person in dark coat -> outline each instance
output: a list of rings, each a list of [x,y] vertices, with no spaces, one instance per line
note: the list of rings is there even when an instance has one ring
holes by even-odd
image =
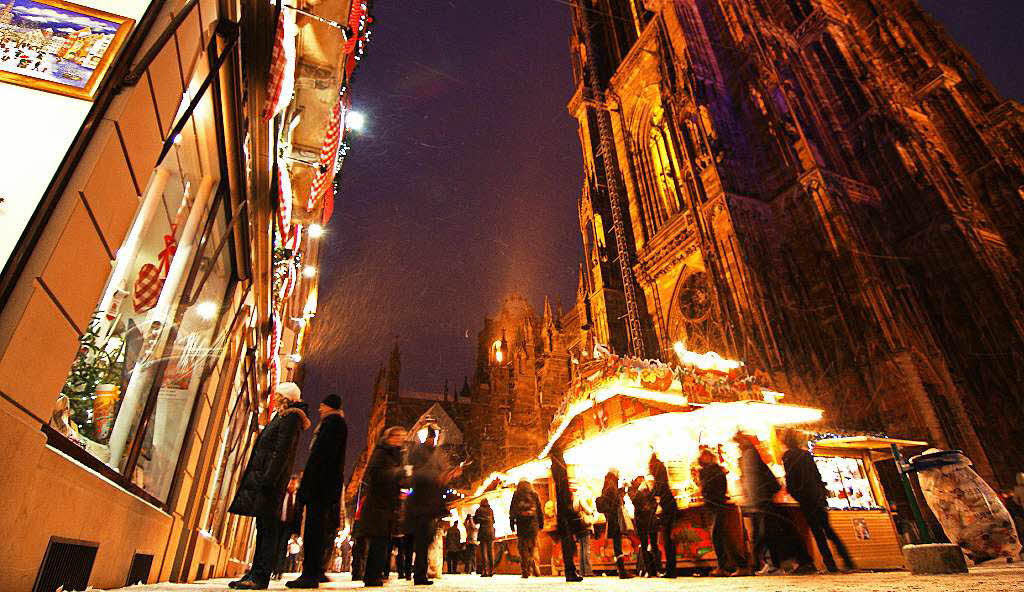
[[[414,557],[413,568],[413,580],[415,585],[428,585],[432,583],[428,576],[428,550],[438,526],[438,520],[447,513],[443,499],[444,485],[453,473],[445,470],[445,461],[438,449],[442,433],[432,424],[426,428],[426,436],[423,442],[416,443],[408,454],[408,463],[411,468],[412,492],[406,503],[403,529],[406,537],[411,537]]]
[[[300,577],[285,584],[290,588],[318,588],[319,583],[327,581],[324,560],[325,551],[333,545],[336,531],[340,525],[340,505],[343,486],[344,467],[347,436],[347,425],[341,407],[342,402],[338,395],[332,394],[324,398],[319,407],[320,422],[314,432],[310,447],[310,451],[298,490],[298,501],[305,507],[303,568]]]
[[[574,559],[576,543],[576,534],[580,532],[586,527],[580,515],[575,510],[567,470],[567,466],[560,447],[555,446],[550,451],[552,480],[555,487],[556,527],[560,541],[566,582],[576,582],[584,580],[576,568]]]
[[[266,589],[275,564],[281,518],[281,510],[300,434],[311,425],[305,410],[305,404],[300,401],[301,392],[297,385],[289,382],[276,385],[273,397],[274,408],[278,410],[256,439],[251,455],[239,483],[238,489],[229,508],[230,513],[255,517],[257,536],[252,566],[248,574],[228,584],[235,589]]]
[[[657,500],[660,512],[658,524],[661,532],[662,544],[665,551],[665,570],[663,578],[676,578],[676,561],[675,542],[672,536],[672,532],[678,512],[678,506],[669,483],[667,469],[663,462],[657,457],[656,453],[652,453],[649,462],[649,472],[654,478],[654,485],[653,494]]]
[[[383,586],[389,565],[390,537],[397,527],[395,519],[403,473],[408,474],[402,463],[402,446],[407,436],[407,430],[399,425],[385,429],[368,462],[364,477],[366,488],[360,519],[360,534],[368,539],[368,551],[363,576],[364,586],[373,587]]]
[[[657,503],[643,476],[637,476],[632,481],[628,491],[634,510],[635,522],[635,530],[640,542],[638,553],[638,575],[653,577],[657,575],[657,565],[659,561],[657,557],[657,538],[656,519]]]
[[[793,524],[783,514],[780,508],[774,501],[774,497],[781,489],[778,480],[761,457],[752,436],[739,431],[734,438],[741,451],[741,482],[743,486],[745,503],[754,523],[753,548],[755,561],[762,559],[767,549],[775,568],[768,567],[767,563],[759,574],[766,575],[781,567],[784,560],[795,559],[798,565],[791,573],[803,574],[816,572],[815,568],[803,542],[797,533]]]
[[[613,468],[605,476],[601,494],[596,503],[598,511],[604,514],[606,523],[606,536],[612,539],[615,554],[616,566],[619,578],[626,579],[633,577],[625,569],[622,545],[623,532],[625,528],[625,518],[623,510],[623,494],[619,484],[619,472]]]
[[[834,544],[847,570],[855,569],[854,563],[845,545],[830,525],[827,500],[827,491],[819,470],[810,452],[801,447],[798,433],[794,430],[786,430],[781,441],[787,449],[782,459],[785,470],[786,489],[797,502],[808,526],[812,533],[826,568],[831,573],[839,572],[829,546],[829,540]]]
[[[467,514],[463,524],[466,534],[466,538],[464,546],[463,558],[465,573],[470,574],[477,570],[476,561],[478,541],[478,526],[474,520],[472,514]]]
[[[300,479],[299,475],[293,475],[288,482],[284,499],[282,504],[281,519],[278,538],[279,542],[277,553],[277,563],[271,579],[280,580],[288,565],[288,551],[290,537],[301,532],[301,523],[302,513],[297,501],[297,491]]]
[[[543,509],[538,495],[528,480],[520,479],[510,504],[509,516],[510,520],[510,526],[517,535],[517,542],[522,578],[528,578],[533,571],[534,563],[534,551],[538,534],[543,528]]]
[[[481,564],[479,568],[479,572],[482,577],[491,577],[494,575],[493,570],[493,543],[495,538],[494,517],[494,513],[486,497],[481,502],[474,515],[474,520],[478,526],[478,536],[481,552]]]
[[[711,516],[711,537],[717,560],[719,566],[710,574],[714,576],[736,575],[749,576],[751,571],[744,556],[740,554],[726,531],[726,526],[729,513],[733,511],[729,503],[726,472],[717,462],[715,454],[710,449],[702,449],[697,460],[701,467],[698,474],[699,485],[705,508]]]
[[[461,533],[458,527],[458,522],[456,521],[450,525],[446,531],[444,539],[444,551],[447,567],[447,573],[458,574],[458,568],[462,546]]]

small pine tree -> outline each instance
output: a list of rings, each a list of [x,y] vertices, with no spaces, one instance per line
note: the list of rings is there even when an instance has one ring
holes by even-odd
[[[82,435],[95,441],[97,437],[96,428],[93,419],[93,408],[96,387],[101,384],[120,384],[124,359],[125,348],[123,343],[110,352],[106,347],[107,343],[100,334],[101,326],[98,315],[93,317],[81,338],[79,351],[61,393],[68,397],[73,421],[77,424]]]

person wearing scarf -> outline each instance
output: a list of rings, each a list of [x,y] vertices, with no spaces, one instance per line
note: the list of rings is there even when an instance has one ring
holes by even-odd
[[[299,578],[286,583],[286,587],[306,589],[318,588],[319,583],[329,581],[325,572],[325,555],[333,548],[334,534],[340,526],[340,504],[342,494],[347,435],[347,424],[341,409],[342,401],[338,394],[331,394],[324,398],[319,407],[320,421],[314,432],[307,461],[298,490],[298,502],[305,507],[304,538],[305,549],[302,572]]]

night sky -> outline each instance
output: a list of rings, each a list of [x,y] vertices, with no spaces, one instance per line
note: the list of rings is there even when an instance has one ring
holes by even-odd
[[[320,306],[306,354],[305,397],[315,403],[331,391],[342,395],[350,425],[347,472],[363,448],[373,380],[397,340],[402,352],[402,389],[440,392],[446,378],[457,388],[474,369],[476,337],[486,315],[496,315],[506,294],[517,291],[529,299],[539,315],[545,294],[569,307],[574,303],[581,247],[576,207],[581,185],[581,157],[575,122],[564,108],[572,91],[568,44],[570,10],[562,0],[435,0],[420,2],[375,0],[373,38],[352,86],[353,104],[367,115],[367,130],[350,140],[352,147],[340,177],[340,195],[322,247]],[[1005,97],[1024,98],[1019,62],[1024,53],[1024,3],[1019,0],[920,0],[975,57]]]

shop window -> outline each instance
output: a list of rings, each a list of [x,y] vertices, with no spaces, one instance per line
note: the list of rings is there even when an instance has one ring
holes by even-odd
[[[175,323],[169,332],[163,358],[165,367],[159,379],[156,400],[132,475],[132,481],[159,499],[165,499],[169,490],[197,395],[205,388],[211,367],[222,357],[226,326],[232,316],[222,313],[230,303],[229,294],[233,272],[230,252],[224,249],[213,259],[212,247],[199,254],[196,263],[197,277],[208,272],[205,282],[190,296],[186,294],[181,303]],[[213,231],[206,240],[206,244],[217,244],[224,239],[226,228],[225,216],[222,212],[214,214]]]
[[[232,248],[216,249],[228,232],[229,210],[218,179],[220,157],[214,136],[215,116],[208,94],[189,115],[180,134],[171,140],[169,151],[153,172],[128,235],[118,249],[113,269],[93,317],[80,341],[80,348],[57,400],[50,423],[51,433],[64,436],[108,468],[130,477],[132,482],[159,501],[166,501],[194,401],[212,362],[221,356],[221,337],[235,277]],[[184,117],[187,100],[182,102],[178,117]]]
[[[237,394],[231,404],[221,433],[214,473],[207,495],[208,501],[206,517],[204,521],[204,530],[223,541],[226,522],[226,510],[230,500],[229,496],[236,488],[235,481],[240,474],[241,465],[246,458],[246,443],[251,432],[251,421],[252,415],[250,382],[253,377],[253,366],[248,355],[240,367],[237,379],[230,392]]]
[[[828,496],[829,509],[850,510],[880,509],[881,505],[877,501],[862,460],[853,458],[816,456],[815,461],[826,485]]]

